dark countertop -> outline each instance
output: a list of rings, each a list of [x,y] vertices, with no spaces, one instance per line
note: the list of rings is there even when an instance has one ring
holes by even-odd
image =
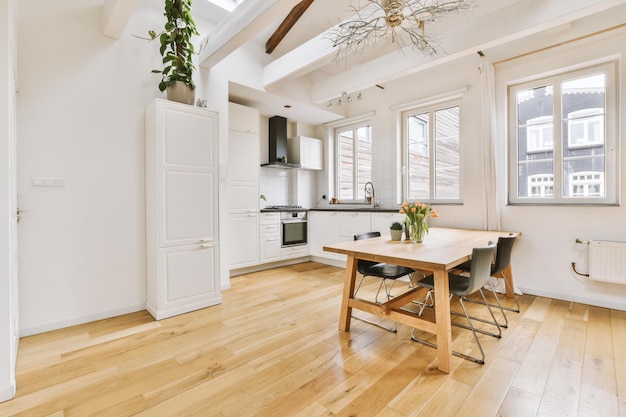
[[[399,213],[400,207],[395,208],[391,207],[375,207],[363,205],[363,206],[347,204],[344,205],[340,204],[336,204],[325,207],[310,208],[309,211],[335,211],[358,212],[369,212],[392,213]]]
[[[290,212],[304,212],[309,211],[309,209],[297,208],[284,208],[282,209],[260,209],[261,214],[262,213],[271,213]]]

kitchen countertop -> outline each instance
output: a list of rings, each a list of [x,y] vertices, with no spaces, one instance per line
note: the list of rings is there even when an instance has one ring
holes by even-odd
[[[400,205],[396,208],[392,207],[374,207],[367,205],[345,204],[338,204],[332,205],[332,204],[327,206],[314,208],[310,208],[309,211],[339,211],[362,212],[371,212],[394,213],[398,213],[400,209]]]

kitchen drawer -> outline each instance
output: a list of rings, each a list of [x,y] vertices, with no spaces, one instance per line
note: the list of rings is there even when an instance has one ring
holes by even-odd
[[[280,223],[280,214],[278,213],[261,213],[260,218],[260,223],[261,225],[270,224],[275,224],[277,227]]]
[[[287,259],[308,256],[308,245],[299,245],[301,246],[296,246],[284,248],[281,248],[281,259]]]
[[[279,224],[263,224],[262,222],[260,233],[261,237],[266,237],[279,236],[280,232],[280,228]]]

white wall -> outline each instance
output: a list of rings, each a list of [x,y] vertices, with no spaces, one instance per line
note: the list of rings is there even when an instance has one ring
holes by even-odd
[[[622,205],[615,207],[556,207],[510,206],[503,207],[503,229],[521,231],[523,235],[514,253],[514,274],[522,290],[535,294],[626,310],[626,286],[592,281],[577,275],[571,270],[571,263],[575,262],[579,271],[588,272],[588,246],[574,243],[576,239],[626,241],[626,208],[623,204],[626,193],[626,182],[621,180],[619,192]],[[622,29],[572,44],[532,55],[496,66],[498,108],[503,110],[506,99],[506,85],[533,74],[541,74],[606,58],[620,56],[626,53],[626,30]],[[626,107],[623,102],[626,95],[626,69],[621,64],[617,95],[623,101],[618,116],[622,126],[626,118]],[[618,133],[618,148],[616,153],[623,172],[626,167],[626,149],[622,134]],[[506,137],[504,113],[500,112],[498,119],[499,137]],[[499,160],[506,158],[504,146],[499,147]],[[505,183],[500,183],[501,193],[505,192]],[[501,171],[498,178],[506,178],[506,173]]]
[[[119,40],[104,37],[100,31],[100,0],[62,0],[51,2],[20,0],[18,13],[20,93],[18,97],[18,180],[19,204],[25,211],[19,229],[20,257],[20,310],[22,334],[24,335],[142,309],[145,303],[144,109],[153,98],[165,96],[156,88],[160,77],[149,72],[161,66],[158,45],[133,37],[163,26],[162,0],[142,0]],[[66,186],[57,188],[33,187],[33,178],[63,178]]]
[[[16,339],[14,334],[13,321],[17,319],[16,309],[17,305],[16,279],[13,269],[15,267],[13,259],[14,243],[11,238],[11,230],[15,220],[14,205],[15,188],[13,179],[15,166],[13,162],[12,147],[15,142],[15,93],[13,71],[15,63],[13,46],[15,42],[15,0],[0,0],[0,73],[0,168],[0,252],[0,402],[13,398],[15,394],[15,379]]]
[[[461,160],[463,205],[435,205],[441,218],[432,220],[432,225],[485,229],[485,189],[483,177],[481,131],[482,121],[479,65],[481,61],[476,55],[434,70],[384,85],[384,90],[369,89],[363,92],[363,100],[349,104],[348,118],[375,110],[374,123],[373,177],[377,199],[385,206],[397,203],[396,183],[402,179],[396,173],[400,163],[397,156],[396,131],[398,113],[389,107],[444,94],[469,87],[462,100]],[[571,263],[576,262],[577,268],[585,273],[588,269],[588,246],[575,244],[575,239],[589,240],[596,239],[626,241],[626,207],[579,207],[557,206],[548,207],[502,206],[502,228],[506,230],[523,232],[513,254],[513,267],[516,283],[524,292],[561,299],[626,310],[626,286],[590,281],[573,273]],[[504,117],[506,84],[517,79],[609,56],[626,53],[626,30],[534,54],[496,66],[498,109],[497,179],[501,201],[506,201],[507,162],[505,122]],[[331,177],[326,170],[318,179],[318,195],[329,193]],[[622,171],[626,166],[626,149],[620,149]],[[626,182],[622,181],[620,191],[622,198],[626,195]],[[626,108],[623,104],[619,119],[626,120]],[[619,96],[626,97],[626,89],[622,83]],[[622,66],[620,77],[624,81],[626,73]],[[621,148],[625,147],[620,136]]]

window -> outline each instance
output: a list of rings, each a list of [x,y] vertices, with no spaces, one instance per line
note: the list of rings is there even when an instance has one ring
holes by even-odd
[[[551,150],[553,146],[553,135],[552,116],[542,116],[527,120],[527,151],[531,152]]]
[[[528,177],[528,195],[532,197],[552,197],[554,193],[553,182],[553,175],[549,174],[536,174]]]
[[[617,164],[615,155],[611,155],[616,146],[616,118],[617,110],[615,63],[607,63],[571,72],[563,73],[509,87],[510,150],[509,202],[525,204],[616,204]]]
[[[459,119],[460,109],[458,103],[454,102],[447,103],[403,112],[403,157],[406,168],[404,178],[404,193],[407,200],[417,200],[426,202],[447,201],[460,201],[460,180]]]
[[[570,174],[569,182],[570,186],[570,195],[576,197],[586,197],[590,196],[597,197],[601,196],[601,192],[604,181],[604,172],[578,172],[580,173]]]
[[[571,112],[567,115],[569,136],[568,137],[568,144],[569,148],[588,146],[602,145],[604,137],[604,110],[601,108],[589,108]]]
[[[336,131],[337,155],[337,182],[338,198],[343,201],[352,201],[361,200],[365,198],[364,188],[366,183],[371,181],[372,159],[372,126],[369,124],[363,125],[356,125],[339,128]]]

